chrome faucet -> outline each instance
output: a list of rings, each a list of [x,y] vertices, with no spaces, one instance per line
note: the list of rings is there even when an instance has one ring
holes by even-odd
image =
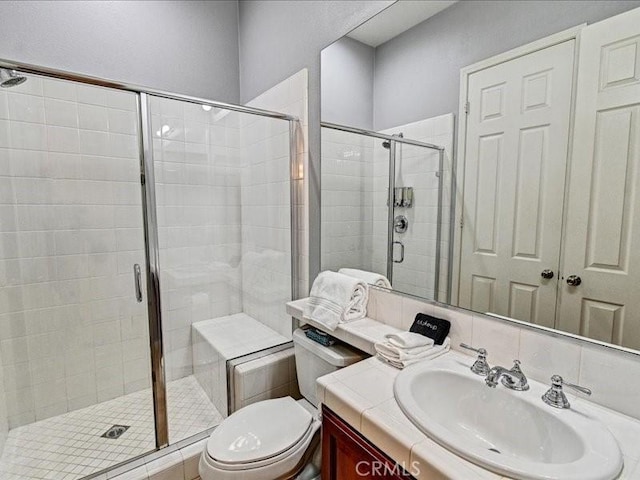
[[[490,369],[485,379],[485,383],[491,388],[495,388],[499,380],[507,388],[518,391],[525,391],[529,389],[528,381],[521,369],[519,360],[514,360],[514,365],[510,370],[499,366],[495,366]]]

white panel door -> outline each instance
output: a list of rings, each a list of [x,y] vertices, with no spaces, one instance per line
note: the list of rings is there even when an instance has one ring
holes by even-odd
[[[576,115],[562,272],[564,278],[560,290],[558,328],[571,332],[637,349],[640,344],[640,157],[640,8],[584,28],[582,32],[576,98]],[[581,285],[569,286],[565,280],[571,275],[581,277]]]
[[[476,311],[491,312],[546,326],[554,325],[557,288],[557,267],[559,260],[572,86],[574,42],[570,40],[469,75],[468,86],[469,112],[467,122],[459,300],[459,305]],[[542,279],[541,272],[547,269],[556,272],[552,279]]]

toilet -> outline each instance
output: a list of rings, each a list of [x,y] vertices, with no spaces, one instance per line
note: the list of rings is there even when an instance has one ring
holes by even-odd
[[[261,401],[242,408],[225,419],[212,433],[200,458],[199,471],[202,480],[266,480],[304,478],[311,478],[317,475],[319,464],[315,469],[310,463],[319,450],[320,436],[319,403],[316,397],[316,379],[361,360],[365,354],[344,345],[324,346],[308,338],[302,329],[296,329],[293,334],[298,384],[303,399],[296,401],[291,396]],[[308,477],[308,471],[314,472]]]

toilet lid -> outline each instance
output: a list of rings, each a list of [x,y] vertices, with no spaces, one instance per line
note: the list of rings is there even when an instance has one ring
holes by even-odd
[[[222,422],[214,431],[208,440],[207,447],[208,454],[218,462],[233,464],[255,462],[275,456],[292,447],[303,437],[310,427],[313,420],[312,415],[291,397],[285,397],[276,399],[261,401],[238,410]]]

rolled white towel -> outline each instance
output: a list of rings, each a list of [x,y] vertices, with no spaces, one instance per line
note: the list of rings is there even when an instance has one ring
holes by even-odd
[[[389,343],[399,348],[408,349],[425,346],[434,346],[434,340],[430,338],[420,334],[408,331],[394,333],[385,335],[385,337]]]
[[[368,284],[383,288],[391,289],[392,287],[389,281],[386,276],[372,272],[356,269],[346,268],[342,268],[337,272],[339,273],[353,277],[358,278],[364,281]]]
[[[365,282],[356,278],[330,271],[324,271],[317,276],[313,284],[305,311],[305,315],[333,331],[341,323],[357,320],[365,317],[368,298],[368,287]]]
[[[450,340],[448,336],[442,345],[434,346],[427,348],[418,353],[409,354],[405,353],[402,357],[389,354],[388,349],[389,345],[388,342],[378,343],[374,345],[379,358],[397,368],[402,369],[417,362],[427,360],[432,360],[448,352],[450,348]],[[423,349],[426,347],[418,347]]]

